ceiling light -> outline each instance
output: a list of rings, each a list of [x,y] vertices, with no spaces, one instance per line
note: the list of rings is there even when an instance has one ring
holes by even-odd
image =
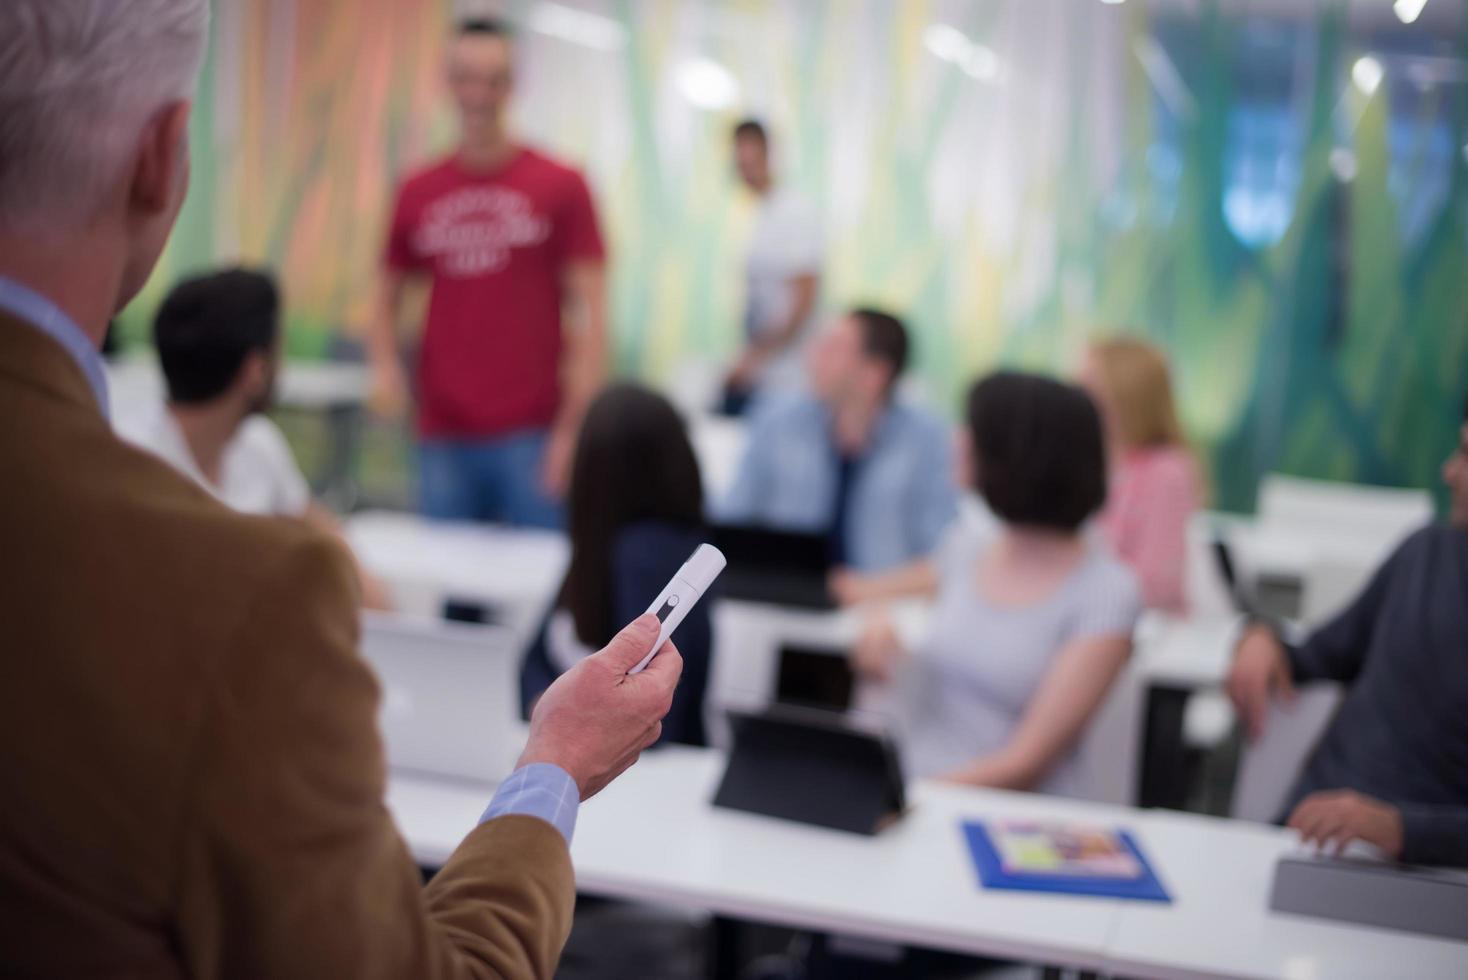
[[[1125,2],[1125,0],[1101,0],[1102,4],[1113,5],[1119,5]]]
[[[941,60],[960,65],[967,56],[973,44],[961,31],[948,25],[935,24],[928,27],[924,33],[924,43],[929,52]]]
[[[1393,8],[1399,20],[1404,24],[1413,24],[1418,18],[1428,0],[1395,0]]]
[[[999,75],[999,60],[996,54],[989,48],[983,45],[974,44],[960,66],[969,76],[982,81],[991,81]]]
[[[679,92],[689,103],[698,108],[713,111],[728,109],[734,106],[740,98],[740,86],[732,72],[723,65],[709,58],[697,57],[682,62],[675,71],[675,84]]]
[[[1384,77],[1384,69],[1380,61],[1369,54],[1356,59],[1351,69],[1351,77],[1354,84],[1363,94],[1369,97],[1375,94]]]
[[[924,31],[924,45],[930,53],[941,60],[955,65],[972,78],[987,82],[996,80],[1001,73],[1002,65],[998,56],[990,47],[973,41],[961,31],[949,25],[933,24]]]

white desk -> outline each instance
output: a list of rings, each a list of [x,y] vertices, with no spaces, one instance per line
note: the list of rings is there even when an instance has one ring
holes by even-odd
[[[536,628],[562,578],[569,556],[569,545],[561,533],[461,522],[432,521],[411,513],[366,510],[347,520],[345,533],[364,566],[387,583],[399,611],[430,616],[440,615],[444,600],[481,603],[493,608],[503,622],[525,640]]]
[[[1124,902],[1108,946],[1107,971],[1124,976],[1167,978],[1248,978],[1252,980],[1333,980],[1337,978],[1468,978],[1468,944],[1270,911],[1267,904],[1275,860],[1292,846],[1292,835],[1277,828],[1163,811],[1148,811],[1142,824],[1141,841],[1176,899],[1170,907]]]
[[[1206,690],[1221,687],[1231,665],[1234,647],[1239,630],[1239,617],[1233,615],[1181,619],[1147,612],[1136,630],[1134,657],[1146,683],[1195,690]]]
[[[718,752],[673,748],[649,755],[581,811],[573,851],[579,889],[591,894],[699,908],[731,917],[883,941],[1142,977],[1306,980],[1397,976],[1459,978],[1468,976],[1468,944],[1271,913],[1267,905],[1273,862],[1291,843],[1286,831],[1213,819],[918,782],[912,788],[912,810],[900,824],[875,838],[866,838],[710,807],[709,803],[723,768]],[[995,817],[1049,817],[1123,826],[1133,830],[1175,899],[1170,905],[984,890],[979,886],[958,828],[962,820]],[[439,783],[393,775],[387,800],[417,860],[431,866],[442,862],[477,820],[491,792],[483,786]]]
[[[360,408],[366,401],[370,387],[370,375],[365,365],[325,361],[286,360],[282,364],[276,396],[280,405],[301,410],[328,410],[347,407]],[[124,358],[109,362],[106,369],[113,415],[117,416],[143,408],[150,409],[162,402],[166,388],[156,358],[148,355]]]
[[[1076,804],[1009,794],[979,794],[938,786],[918,785],[909,817],[880,837],[867,838],[710,807],[709,803],[722,772],[722,756],[715,752],[674,748],[646,754],[637,766],[581,809],[573,849],[579,890],[597,895],[694,907],[735,918],[968,953],[1087,968],[1098,966],[1118,912],[1116,901],[992,892],[980,890],[957,825],[961,816],[1032,813],[1074,817],[1083,812]],[[393,776],[388,802],[416,858],[427,865],[441,861],[475,822],[489,797],[476,787],[435,785]]]

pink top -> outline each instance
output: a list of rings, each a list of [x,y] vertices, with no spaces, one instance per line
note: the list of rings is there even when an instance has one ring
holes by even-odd
[[[1202,499],[1201,483],[1195,462],[1185,450],[1170,446],[1131,450],[1118,459],[1111,474],[1109,498],[1100,519],[1102,530],[1116,555],[1136,573],[1146,607],[1172,612],[1186,612],[1186,578],[1188,527],[1192,514],[1200,507]]]

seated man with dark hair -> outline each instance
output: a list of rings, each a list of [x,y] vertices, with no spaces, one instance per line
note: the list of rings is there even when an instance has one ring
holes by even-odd
[[[168,295],[154,319],[154,341],[168,390],[167,404],[144,416],[118,420],[118,433],[190,477],[228,506],[245,513],[299,518],[338,535],[341,531],[335,517],[315,500],[282,432],[264,413],[271,406],[281,353],[279,293],[271,276],[247,269],[232,269],[183,281]],[[386,588],[361,570],[364,603],[376,609],[388,606]]]
[[[811,345],[806,364],[810,393],[775,393],[757,404],[750,423],[749,445],[730,492],[714,511],[720,520],[830,536],[834,563],[865,572],[886,571],[927,557],[956,511],[956,493],[951,483],[950,436],[947,427],[933,415],[897,400],[894,393],[908,358],[908,334],[896,316],[876,310],[858,309],[836,321]]]
[[[1376,846],[1390,858],[1421,864],[1468,865],[1468,408],[1457,446],[1442,468],[1451,499],[1449,523],[1426,526],[1407,539],[1375,574],[1365,590],[1349,607],[1298,645],[1285,644],[1270,627],[1255,625],[1241,639],[1228,685],[1229,693],[1252,737],[1260,735],[1272,698],[1292,699],[1295,685],[1316,680],[1340,681],[1349,688],[1342,706],[1314,752],[1291,795],[1290,823],[1305,840],[1339,848],[1357,839]]]

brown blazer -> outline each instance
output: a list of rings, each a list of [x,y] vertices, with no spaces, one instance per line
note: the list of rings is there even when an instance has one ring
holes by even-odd
[[[356,978],[550,977],[569,929],[575,892],[568,848],[554,827],[531,817],[505,816],[474,829],[426,889],[383,803],[386,765],[375,723],[379,686],[359,654],[354,575],[340,546],[298,522],[235,515],[164,464],[114,438],[79,368],[51,338],[0,313],[0,977]]]

